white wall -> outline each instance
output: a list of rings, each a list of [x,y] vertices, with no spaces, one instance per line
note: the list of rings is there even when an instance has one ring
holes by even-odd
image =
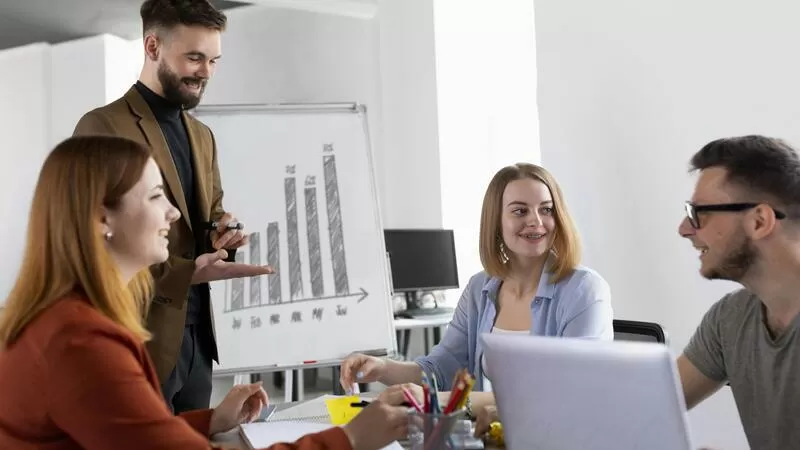
[[[77,122],[84,113],[91,109],[106,103],[105,90],[105,43],[102,35],[57,44],[50,47],[51,62],[49,71],[51,99],[50,104],[50,135],[48,144],[51,148],[71,135]]]
[[[382,120],[381,125],[383,137],[380,150],[385,165],[381,174],[385,196],[383,212],[385,228],[438,228],[442,226],[441,167],[439,156],[436,71],[434,40],[434,13],[432,0],[381,0],[379,4],[378,20],[379,34],[379,56]]]
[[[717,137],[754,133],[772,134],[800,144],[800,130],[796,123],[800,110],[795,94],[800,73],[800,63],[793,57],[800,32],[791,22],[800,12],[800,4],[788,1],[751,2],[726,0],[654,2],[630,0],[535,0],[536,14],[540,120],[543,162],[554,171],[563,185],[586,242],[586,262],[610,280],[617,317],[660,322],[669,331],[673,351],[681,352],[705,311],[723,294],[737,286],[731,283],[711,282],[700,278],[696,251],[676,233],[683,214],[682,203],[690,196],[694,180],[686,174],[689,158],[704,144]],[[733,450],[747,448],[735,406],[727,388],[689,414],[698,444]]]
[[[42,43],[0,51],[0,65],[5,68],[0,75],[0,97],[5,108],[0,108],[0,130],[5,138],[0,195],[0,202],[13,220],[0,225],[0,234],[9,237],[8,257],[0,265],[0,304],[4,303],[17,274],[26,236],[30,202],[42,162],[57,143],[70,136],[81,115],[118,97],[137,79],[139,73],[131,70],[137,59],[130,42],[107,34],[53,45]]]
[[[482,269],[478,251],[480,213],[485,190],[491,178],[501,167],[521,161],[536,163],[540,162],[538,119],[536,104],[536,79],[533,4],[530,0],[504,0],[500,2],[488,2],[484,0],[434,0],[436,64],[439,135],[439,153],[441,169],[442,226],[454,230],[461,287],[465,286],[470,276]],[[450,302],[456,302],[461,290],[447,292]]]
[[[6,220],[0,221],[0,235],[4,236],[5,257],[0,260],[0,304],[4,303],[17,274],[27,235],[27,224],[31,200],[41,164],[45,157],[48,144],[47,126],[49,122],[49,72],[50,60],[49,45],[35,44],[0,52],[0,97],[4,106],[0,111],[0,131],[4,139],[0,148],[3,163],[0,167],[0,178],[2,185],[0,192],[0,200]]]
[[[140,41],[133,42],[110,35],[99,35],[57,44],[50,47],[51,60],[50,81],[51,102],[50,107],[50,147],[72,135],[75,125],[82,115],[90,110],[108,103],[122,96],[137,79],[141,68],[143,54]]]
[[[103,35],[105,63],[104,96],[105,103],[112,101],[124,95],[136,81],[139,77],[144,60],[144,52],[142,38],[131,41],[111,35]]]

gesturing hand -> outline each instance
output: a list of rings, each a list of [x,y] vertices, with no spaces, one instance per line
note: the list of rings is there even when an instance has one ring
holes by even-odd
[[[195,269],[191,284],[197,284],[228,279],[273,274],[275,271],[273,267],[269,265],[255,265],[239,263],[226,262],[227,253],[223,248],[214,252],[208,253],[201,255],[195,259]]]
[[[262,382],[239,385],[233,387],[219,405],[213,411],[210,424],[210,434],[215,434],[221,432],[227,431],[240,424],[250,422],[258,417],[262,408],[268,404],[268,397],[262,386]]]

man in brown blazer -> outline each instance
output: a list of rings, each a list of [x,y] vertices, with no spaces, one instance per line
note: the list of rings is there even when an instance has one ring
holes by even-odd
[[[210,407],[212,361],[218,359],[208,283],[216,280],[270,274],[273,270],[268,266],[255,266],[230,262],[236,249],[248,242],[242,229],[229,229],[228,225],[237,223],[235,218],[223,208],[217,149],[210,129],[185,111],[196,107],[220,57],[221,35],[226,25],[226,17],[205,0],[146,0],[141,7],[144,36],[145,61],[139,80],[122,98],[85,114],[76,126],[74,135],[109,134],[126,137],[150,146],[167,185],[165,190],[183,217],[173,225],[169,234],[170,256],[166,263],[151,268],[156,283],[155,296],[147,318],[148,329],[154,334],[147,348],[155,365],[165,399],[174,413]],[[214,230],[208,224],[212,221],[219,222]]]

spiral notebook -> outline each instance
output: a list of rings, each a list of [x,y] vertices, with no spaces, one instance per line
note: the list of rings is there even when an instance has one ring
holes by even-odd
[[[299,405],[274,412],[265,422],[269,423],[274,422],[301,422],[323,424],[331,425],[331,420],[325,400],[337,398],[340,396],[332,395],[323,395],[311,400],[307,401]]]

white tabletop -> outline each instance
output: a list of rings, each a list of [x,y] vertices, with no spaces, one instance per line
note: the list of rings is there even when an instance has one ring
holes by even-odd
[[[452,319],[452,314],[445,314],[441,315],[424,316],[417,318],[398,318],[394,319],[394,325],[396,330],[407,330],[411,329],[432,327],[448,325]]]

